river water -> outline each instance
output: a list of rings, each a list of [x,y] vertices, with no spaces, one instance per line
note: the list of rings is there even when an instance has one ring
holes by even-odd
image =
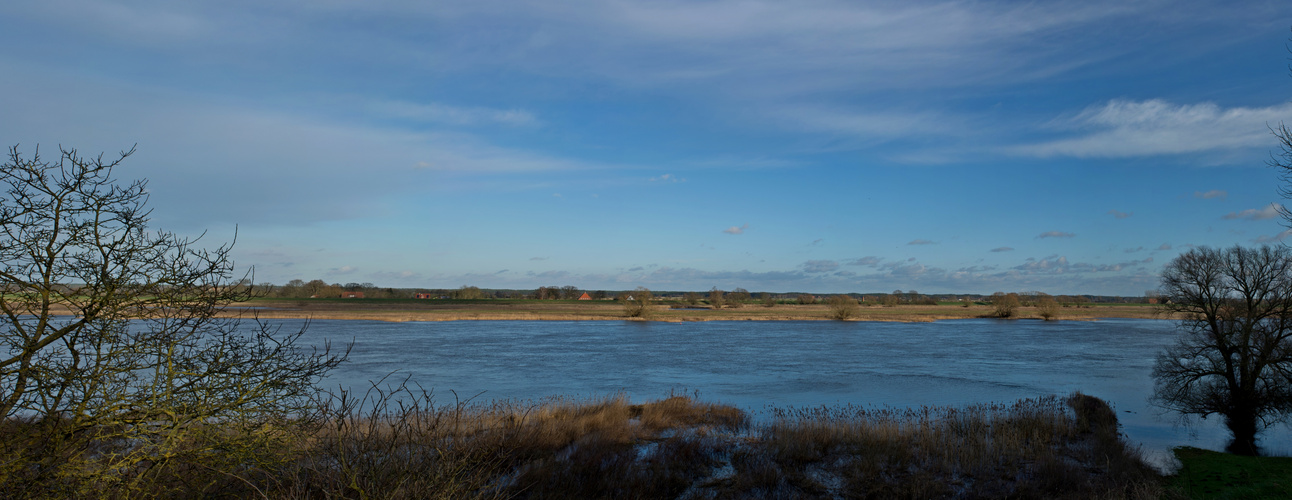
[[[312,342],[354,343],[350,358],[324,382],[328,387],[367,388],[371,381],[408,378],[446,399],[453,390],[460,398],[533,400],[553,396],[592,397],[624,393],[637,402],[665,397],[672,391],[698,392],[702,400],[732,404],[758,414],[770,406],[809,406],[843,404],[883,406],[960,405],[1005,401],[1078,391],[1105,399],[1116,409],[1128,439],[1141,446],[1151,460],[1165,465],[1170,447],[1186,445],[1223,451],[1229,437],[1217,417],[1180,426],[1173,415],[1164,415],[1147,401],[1152,391],[1151,368],[1157,354],[1176,339],[1175,322],[1159,320],[1042,321],[973,319],[918,323],[790,321],[705,322],[525,321],[384,322],[323,320],[311,322],[305,339]],[[1267,432],[1261,444],[1271,454],[1292,455],[1292,432],[1281,426]]]

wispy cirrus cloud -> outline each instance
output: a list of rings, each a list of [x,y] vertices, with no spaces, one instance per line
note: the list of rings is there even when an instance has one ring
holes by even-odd
[[[1139,101],[1116,99],[1100,105],[1091,106],[1072,117],[1059,119],[1052,123],[1055,128],[1072,130],[1068,137],[1009,148],[1015,154],[1041,157],[1068,156],[1082,158],[1121,158],[1160,155],[1173,155],[1268,147],[1274,143],[1266,126],[1292,114],[1292,104],[1285,103],[1263,107],[1222,107],[1214,103],[1178,104],[1159,99]]]
[[[933,245],[938,243],[932,240],[922,239],[916,239],[907,243],[907,245]]]
[[[419,103],[403,101],[380,101],[368,105],[372,112],[389,117],[464,126],[494,125],[517,126],[535,126],[541,123],[537,116],[528,111],[517,109],[497,109],[484,107],[458,106],[440,103]]]
[[[1129,217],[1134,214],[1131,212],[1123,212],[1116,210],[1110,210],[1106,213],[1117,219],[1124,219]]]
[[[837,270],[840,266],[838,262],[831,260],[809,260],[802,265],[803,271],[807,273],[825,273]]]
[[[1292,236],[1292,229],[1287,229],[1272,236],[1261,235],[1251,241],[1262,244],[1279,242],[1283,241]]]
[[[1037,239],[1054,238],[1072,238],[1077,235],[1074,233],[1058,231],[1049,231],[1040,234],[1036,237]]]
[[[1193,195],[1195,198],[1206,199],[1226,199],[1228,195],[1227,191],[1221,190],[1209,190],[1204,192],[1202,191],[1195,191]]]
[[[1224,220],[1266,220],[1275,218],[1280,216],[1281,206],[1275,203],[1272,203],[1259,209],[1249,209],[1237,212],[1231,212],[1222,217]]]
[[[997,253],[1014,251],[1015,249],[1013,247],[1003,246],[1004,247],[999,247],[991,249],[990,252]]]

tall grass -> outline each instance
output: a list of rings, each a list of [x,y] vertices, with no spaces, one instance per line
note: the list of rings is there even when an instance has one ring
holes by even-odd
[[[1054,397],[966,407],[878,408],[851,406],[776,409],[755,426],[746,413],[729,406],[704,403],[684,394],[636,405],[621,395],[589,400],[557,398],[535,402],[458,400],[440,404],[432,393],[403,385],[328,396],[291,442],[274,451],[277,458],[214,471],[201,466],[213,457],[188,456],[168,465],[158,484],[103,481],[102,497],[339,498],[814,498],[861,497],[960,498],[983,497],[1050,498],[1156,498],[1161,495],[1160,478],[1118,437],[1115,414],[1100,400],[1079,394],[1063,399]],[[8,476],[3,492],[18,492],[15,476]]]

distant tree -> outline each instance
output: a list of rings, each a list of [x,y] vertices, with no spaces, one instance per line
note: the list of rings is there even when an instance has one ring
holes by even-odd
[[[1160,406],[1186,415],[1222,415],[1234,438],[1229,450],[1241,454],[1257,454],[1256,435],[1265,427],[1292,418],[1292,250],[1284,246],[1249,248],[1235,246],[1228,249],[1196,248],[1173,259],[1162,271],[1162,308],[1178,317],[1183,334],[1178,343],[1159,354],[1153,372],[1155,381],[1154,402]]]
[[[561,298],[567,300],[573,300],[577,299],[581,296],[582,292],[581,290],[574,286],[564,286],[560,288]]]
[[[1011,293],[997,292],[992,295],[991,300],[995,316],[999,318],[1009,318],[1014,316],[1016,311],[1021,306],[1018,293]]]
[[[815,296],[810,294],[799,294],[796,299],[798,303],[802,305],[806,305],[815,304],[817,300]]]
[[[829,308],[829,314],[831,318],[839,320],[846,320],[858,314],[860,310],[860,305],[856,299],[848,295],[832,295],[827,300],[827,305]]]
[[[726,295],[727,302],[742,303],[751,300],[751,293],[740,287],[734,289]]]
[[[649,289],[643,287],[639,287],[632,291],[622,294],[622,305],[626,316],[636,318],[649,318],[653,311],[651,307],[653,296]]]
[[[603,300],[607,298],[607,292],[603,290],[598,290],[591,293],[591,298],[595,300]]]
[[[698,305],[701,300],[701,294],[694,292],[687,292],[683,294],[683,300],[686,304],[690,306],[694,306]]]
[[[961,303],[962,301],[962,307],[968,308],[969,307],[973,305],[973,300],[969,297],[967,296],[962,298]]]
[[[724,292],[715,287],[709,292],[708,299],[709,304],[715,309],[720,309],[725,305]]]
[[[1038,313],[1044,320],[1049,321],[1054,319],[1057,317],[1058,307],[1059,307],[1057,301],[1049,295],[1042,294],[1036,299],[1035,306]]]
[[[761,292],[760,295],[760,299],[764,307],[770,308],[775,306],[776,301],[772,293],[765,292]]]
[[[479,287],[463,285],[462,287],[454,291],[451,298],[462,300],[474,300],[483,298],[483,293]]]
[[[881,298],[881,302],[884,307],[893,307],[900,304],[900,290],[898,293],[886,295]]]
[[[277,289],[275,295],[279,297],[288,298],[301,298],[306,297],[302,295],[305,283],[303,280],[297,279],[293,279]]]

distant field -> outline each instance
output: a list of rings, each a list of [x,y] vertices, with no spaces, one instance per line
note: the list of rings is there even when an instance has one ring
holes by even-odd
[[[504,299],[462,300],[370,299],[258,299],[231,307],[227,314],[240,314],[254,310],[262,318],[296,318],[401,321],[507,320],[626,320],[621,304],[611,300],[592,301]],[[704,305],[694,309],[678,309],[683,304],[661,301],[654,306],[651,321],[829,320],[829,307],[825,305],[777,304],[773,307],[750,303],[738,308],[711,309]],[[991,306],[977,305],[967,308],[957,305],[929,305],[863,306],[852,320],[912,322],[988,317],[992,314]],[[1059,308],[1057,320],[1089,320],[1106,317],[1125,318],[1159,318],[1157,308],[1139,304],[1110,304]],[[1016,319],[1039,320],[1040,316],[1034,308],[1024,307],[1017,310]]]

